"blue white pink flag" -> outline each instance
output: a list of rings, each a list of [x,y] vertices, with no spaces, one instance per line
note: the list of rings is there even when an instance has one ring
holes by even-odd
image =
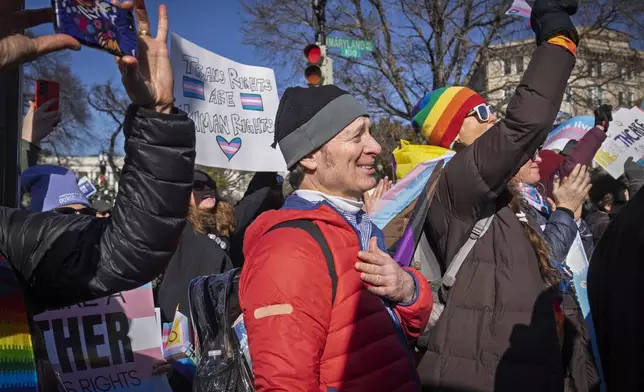
[[[594,127],[594,123],[595,121],[593,116],[576,116],[564,122],[549,133],[547,138],[543,145],[543,149],[554,150],[563,150],[567,143],[571,140],[579,141],[588,131]]]
[[[447,163],[455,153],[450,152],[443,157],[421,163],[393,186],[376,204],[370,215],[374,224],[382,230],[389,222],[406,208],[420,195],[437,165],[441,162]]]
[[[205,100],[204,91],[204,82],[197,79],[184,76],[183,79],[183,96],[196,99]]]
[[[514,0],[514,1],[510,8],[506,13],[508,15],[528,17],[529,18],[531,14],[532,8],[533,3],[534,5],[534,0]]]
[[[242,107],[245,110],[263,111],[263,103],[261,94],[256,94],[240,93],[240,96]]]

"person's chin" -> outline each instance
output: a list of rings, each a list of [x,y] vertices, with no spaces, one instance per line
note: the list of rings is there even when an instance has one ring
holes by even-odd
[[[363,193],[371,190],[377,186],[377,182],[375,178],[373,176],[369,176],[367,177],[361,178],[356,181],[360,187]]]

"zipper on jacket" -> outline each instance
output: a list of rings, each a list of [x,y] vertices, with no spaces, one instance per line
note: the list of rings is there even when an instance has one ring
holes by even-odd
[[[387,300],[380,297],[383,306],[389,315],[394,328],[395,333],[399,339],[406,353],[411,370],[414,382],[417,386],[420,392],[422,383],[421,385],[420,379],[416,370],[415,362],[413,358],[413,354],[402,329],[401,322],[396,313],[385,301],[390,302]],[[356,228],[350,223],[346,217],[327,201],[321,201],[320,203],[326,204],[338,213],[347,223],[357,236],[359,247],[362,251],[362,244],[360,239],[360,235]],[[371,221],[371,225],[375,225]]]

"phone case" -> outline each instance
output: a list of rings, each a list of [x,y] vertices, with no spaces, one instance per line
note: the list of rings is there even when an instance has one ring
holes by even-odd
[[[59,100],[54,105],[47,110],[48,112],[57,111],[59,110],[60,100],[60,88],[59,83],[51,81],[41,80],[37,80],[36,85],[35,104],[37,108],[43,105],[47,102],[53,99]]]
[[[137,53],[137,34],[133,14],[112,5],[109,1],[97,0],[52,0],[53,8],[55,12],[55,32],[69,35],[75,38],[85,45],[106,51],[117,56],[130,55],[136,57]]]

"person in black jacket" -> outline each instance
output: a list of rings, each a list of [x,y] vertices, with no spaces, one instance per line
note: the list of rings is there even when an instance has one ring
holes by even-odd
[[[257,172],[252,179],[248,186],[243,198],[235,205],[234,210],[236,231],[232,237],[231,242],[230,254],[233,264],[236,268],[242,267],[244,263],[243,244],[244,237],[246,230],[255,219],[264,212],[271,210],[278,210],[284,205],[283,186],[284,178],[275,172]]]
[[[607,391],[644,391],[644,380],[642,376],[644,365],[642,358],[644,351],[644,340],[642,336],[644,313],[644,296],[642,292],[644,245],[644,231],[641,226],[644,219],[644,192],[639,189],[644,182],[644,169],[629,158],[625,164],[625,175],[627,179],[630,198],[617,215],[611,218],[603,235],[595,249],[590,262],[588,274],[588,297]]]
[[[159,26],[156,39],[150,36],[150,27],[143,0],[136,0],[135,4],[139,30],[139,47],[145,47],[138,60],[127,56],[117,60],[126,90],[133,103],[127,111],[124,125],[126,158],[122,172],[119,193],[111,220],[75,214],[33,213],[0,206],[0,254],[5,260],[0,269],[3,296],[0,312],[4,322],[15,323],[10,331],[0,325],[0,341],[6,342],[18,337],[25,355],[18,364],[10,362],[15,356],[15,347],[0,344],[0,360],[4,374],[10,374],[13,367],[33,376],[29,381],[41,391],[58,391],[58,379],[48,364],[42,335],[33,322],[32,314],[101,297],[119,291],[132,289],[148,282],[163,270],[175,250],[184,225],[192,186],[195,136],[192,120],[173,106],[173,79],[167,47],[168,18],[165,6],[159,7]],[[32,39],[18,34],[3,38],[0,34],[0,69],[5,69],[54,50],[76,46],[72,37],[57,35]],[[52,13],[51,9],[30,15],[29,24],[51,22]],[[14,10],[2,2],[0,8],[3,17]],[[4,378],[1,385],[11,387]],[[132,4],[124,4],[123,8],[132,8]]]
[[[220,198],[215,181],[203,171],[195,170],[192,196],[187,216],[187,224],[182,234],[180,243],[155,291],[156,303],[161,309],[162,324],[172,323],[176,317],[187,319],[190,327],[189,288],[190,283],[195,277],[220,274],[233,268],[229,253],[231,235],[236,231],[232,205]],[[190,356],[190,353],[186,353],[186,358],[175,358],[171,362],[175,371],[169,375],[170,384],[174,392],[190,391],[192,385],[191,368],[195,363]]]

